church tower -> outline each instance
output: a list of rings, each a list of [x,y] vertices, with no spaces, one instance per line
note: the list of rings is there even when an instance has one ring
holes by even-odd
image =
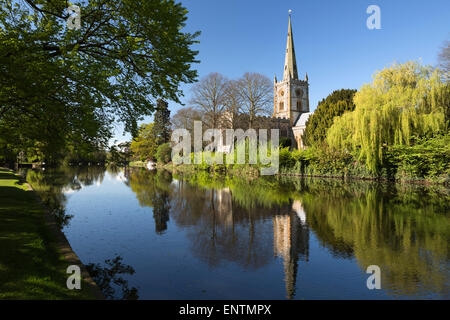
[[[299,80],[294,45],[291,20],[291,10],[289,10],[289,20],[286,50],[283,77],[282,81],[277,82],[276,75],[274,79],[274,97],[273,118],[290,119],[290,126],[294,126],[301,114],[309,112],[309,87],[307,73],[305,76],[305,80]]]

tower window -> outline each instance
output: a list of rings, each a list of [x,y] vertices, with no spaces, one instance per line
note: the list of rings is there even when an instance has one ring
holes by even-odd
[[[297,101],[297,110],[300,111],[302,110],[302,105],[301,101]]]
[[[284,110],[284,104],[285,103],[281,102],[279,104],[279,110],[282,111]]]

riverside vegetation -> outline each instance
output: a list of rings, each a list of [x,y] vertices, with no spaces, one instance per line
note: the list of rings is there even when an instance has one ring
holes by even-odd
[[[319,103],[316,111],[307,122],[304,139],[307,146],[306,150],[297,150],[279,144],[280,174],[340,177],[351,177],[405,181],[425,181],[433,183],[450,183],[450,135],[449,130],[450,108],[450,85],[445,79],[447,73],[435,68],[423,66],[415,62],[409,62],[404,64],[395,64],[375,74],[373,82],[364,86],[357,92],[353,90],[342,90],[336,91]],[[178,171],[195,171],[202,170],[235,174],[257,174],[260,165],[243,165],[209,164],[203,162],[190,168],[185,165],[176,166],[168,164],[170,150],[166,145],[158,157],[159,163],[167,169]]]

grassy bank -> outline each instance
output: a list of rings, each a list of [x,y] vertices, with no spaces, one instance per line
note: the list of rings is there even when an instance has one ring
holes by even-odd
[[[57,248],[58,244],[56,234],[47,226],[45,218],[46,211],[39,202],[34,193],[19,177],[11,171],[0,168],[0,299],[93,299],[94,295],[89,288],[83,281],[81,290],[70,290],[66,288],[68,262]]]

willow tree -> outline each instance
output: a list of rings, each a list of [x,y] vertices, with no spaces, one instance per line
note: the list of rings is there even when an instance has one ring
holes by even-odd
[[[395,64],[375,74],[373,82],[365,85],[354,96],[355,110],[347,113],[336,119],[326,134],[328,145],[354,153],[358,156],[359,160],[363,160],[371,172],[378,172],[383,162],[384,150],[393,145],[412,145],[417,138],[430,137],[437,133],[445,131],[448,127],[448,120],[445,116],[450,104],[450,97],[449,84],[442,80],[442,73],[439,69],[423,66],[415,62],[408,62],[404,64]]]

